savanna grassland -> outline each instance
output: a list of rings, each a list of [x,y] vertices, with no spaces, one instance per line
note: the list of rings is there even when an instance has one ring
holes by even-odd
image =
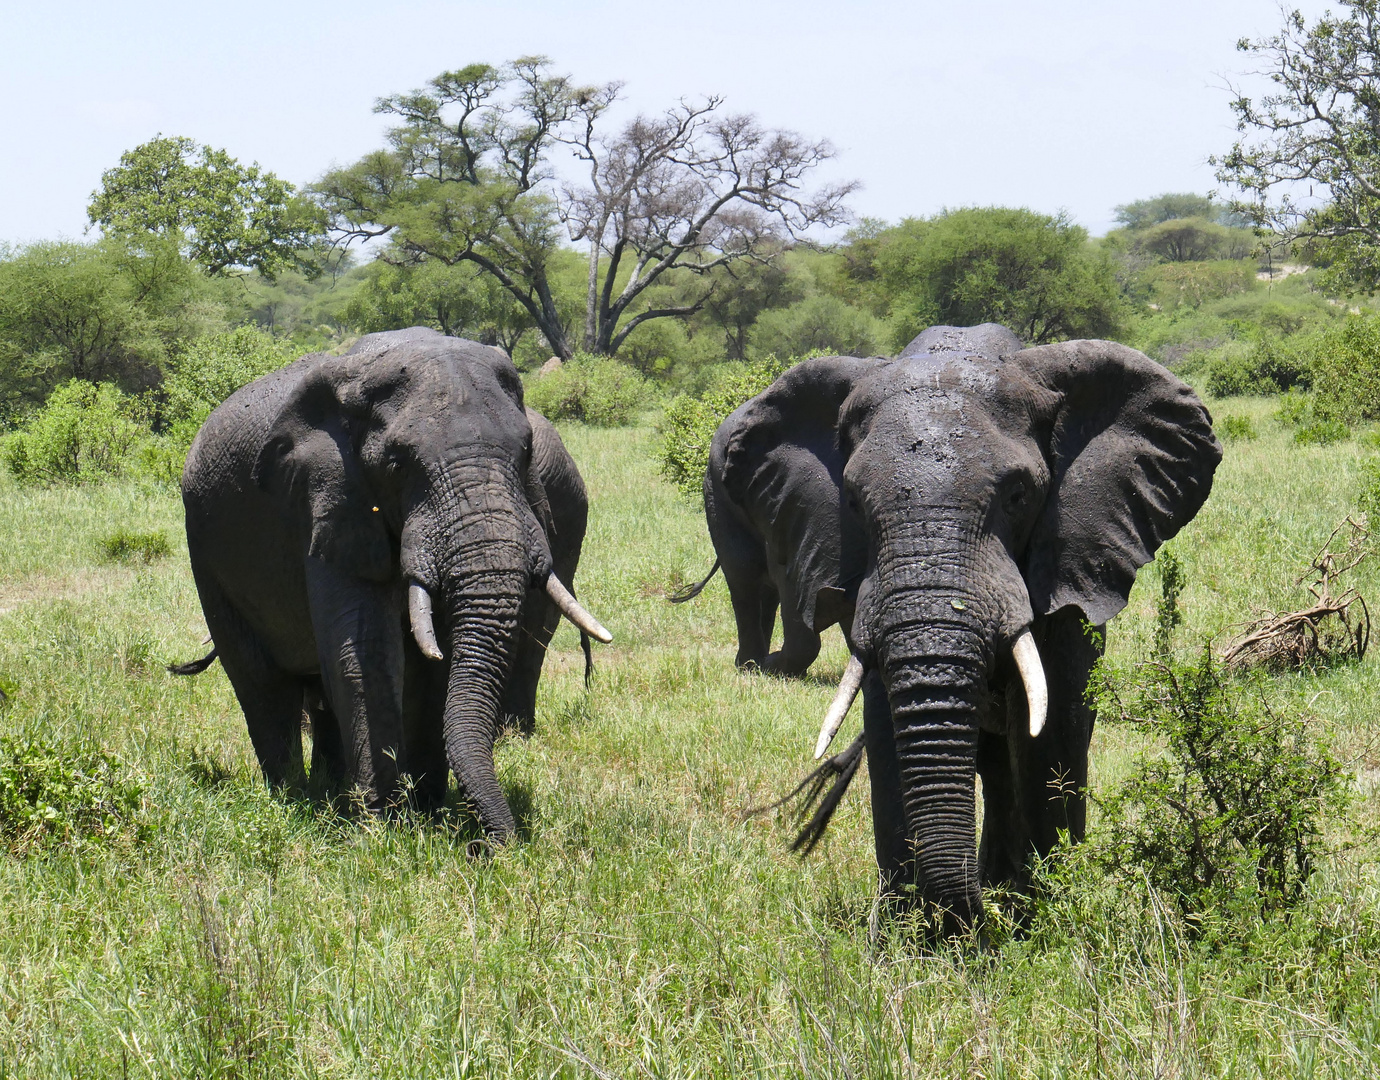
[[[500,777],[523,822],[523,840],[489,857],[470,854],[471,828],[457,809],[437,820],[364,821],[270,795],[261,784],[240,713],[218,666],[193,680],[169,677],[162,665],[198,654],[203,631],[174,494],[162,487],[20,488],[0,477],[0,688],[0,735],[75,762],[108,752],[106,767],[137,793],[78,842],[15,844],[0,852],[0,1076],[297,1076],[1358,1077],[1380,1073],[1379,679],[1374,658],[1309,674],[1272,675],[1264,687],[1280,709],[1306,712],[1358,780],[1350,812],[1327,826],[1332,849],[1294,912],[1214,945],[1195,939],[1161,899],[1085,872],[1065,875],[1035,907],[1029,931],[982,953],[960,945],[929,951],[901,932],[868,940],[873,872],[865,783],[855,784],[823,845],[805,861],[789,854],[790,820],[741,813],[784,793],[807,770],[818,723],[846,657],[836,630],[804,683],[735,673],[732,613],[720,578],[695,602],[672,608],[664,594],[706,570],[713,558],[700,510],[657,477],[651,426],[608,431],[567,424],[562,431],[591,491],[591,524],[578,581],[583,601],[615,632],[586,693],[575,632],[561,627],[540,690],[536,736],[501,742]],[[1293,580],[1356,501],[1366,449],[1356,441],[1300,447],[1261,398],[1213,403],[1214,412],[1253,416],[1260,438],[1228,443],[1211,501],[1174,545],[1187,573],[1175,646],[1187,656],[1261,607],[1294,607],[1304,596]],[[1126,672],[1150,650],[1159,577],[1150,566],[1108,636],[1113,667]],[[1139,726],[1102,724],[1093,739],[1093,791],[1112,785],[1154,737]],[[117,530],[165,531],[173,549],[168,557],[106,563],[99,542]],[[1355,582],[1376,598],[1380,567],[1362,565]]]

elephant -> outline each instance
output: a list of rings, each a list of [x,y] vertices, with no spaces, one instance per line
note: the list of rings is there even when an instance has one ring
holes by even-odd
[[[189,556],[214,651],[178,672],[191,674],[219,657],[240,704],[259,765],[271,787],[292,786],[303,778],[301,727],[305,711],[314,728],[312,773],[349,786],[373,811],[388,809],[406,796],[427,809],[443,801],[451,771],[489,840],[500,843],[515,835],[515,818],[497,782],[492,747],[505,714],[530,731],[544,653],[562,613],[587,634],[607,643],[610,633],[574,599],[572,588],[586,526],[587,498],[578,470],[549,421],[524,406],[520,376],[505,352],[423,328],[365,335],[343,356],[311,354],[236,391],[209,416],[190,448],[182,479]]]
[[[945,934],[971,931],[983,922],[983,885],[1027,891],[1033,858],[1049,854],[1063,832],[1078,841],[1085,832],[1084,786],[1094,717],[1084,695],[1106,622],[1125,606],[1138,569],[1194,517],[1208,496],[1221,453],[1208,411],[1188,386],[1137,350],[1109,341],[1082,340],[1027,348],[1004,326],[931,327],[891,360],[827,356],[801,362],[726,418],[713,438],[703,491],[709,531],[730,591],[738,632],[738,663],[783,673],[803,673],[819,652],[819,631],[839,622],[852,653],[815,750],[820,759],[859,692],[863,698],[863,732],[849,749],[826,762],[838,779],[796,846],[813,846],[866,752],[881,898],[894,909],[920,909]],[[976,833],[975,775],[981,777],[985,812],[980,845]],[[779,605],[785,642],[776,654],[766,651]]]

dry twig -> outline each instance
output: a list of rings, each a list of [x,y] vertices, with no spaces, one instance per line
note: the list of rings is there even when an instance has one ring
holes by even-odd
[[[1368,608],[1358,590],[1352,586],[1338,592],[1340,578],[1361,563],[1370,553],[1366,526],[1348,516],[1333,532],[1313,560],[1309,571],[1294,582],[1301,586],[1308,577],[1314,578],[1307,587],[1315,602],[1298,611],[1265,613],[1245,626],[1244,631],[1222,654],[1223,663],[1234,668],[1257,666],[1300,668],[1311,664],[1326,663],[1348,657],[1362,658],[1368,645],[1371,624]],[[1346,544],[1340,551],[1333,551],[1333,544],[1345,530]]]

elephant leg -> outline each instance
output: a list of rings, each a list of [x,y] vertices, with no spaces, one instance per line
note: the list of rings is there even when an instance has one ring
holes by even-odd
[[[411,779],[413,804],[419,811],[428,812],[439,808],[445,801],[449,777],[442,720],[444,709],[446,682],[446,665],[425,659],[409,634],[404,637],[403,737],[405,752],[404,769]]]
[[[312,752],[310,784],[316,796],[326,796],[339,791],[345,779],[346,769],[344,750],[338,721],[325,701],[324,691],[319,679],[308,681],[305,691],[303,709],[312,730]]]
[[[546,653],[561,617],[559,610],[542,592],[534,590],[528,593],[519,622],[518,635],[503,702],[503,715],[516,718],[518,731],[526,737],[534,733],[537,688]]]
[[[396,586],[367,583],[342,573],[321,559],[310,557],[305,561],[308,595],[325,699],[339,722],[347,777],[357,787],[369,808],[382,809],[395,794],[400,776],[399,759],[403,752],[402,709],[404,665],[401,592]]]
[[[1016,788],[1006,736],[983,730],[978,735],[976,766],[982,781],[984,812],[982,832],[978,855],[979,881],[984,886],[1013,886],[1019,882],[1023,873],[1028,847],[1027,835],[1017,814]],[[1023,700],[1020,715],[1024,715]]]
[[[731,572],[726,565],[724,571],[730,594],[737,628],[739,647],[735,662],[738,667],[756,666],[761,667],[766,664],[778,605],[778,597],[763,569],[745,572],[737,567]]]
[[[796,599],[786,588],[780,588],[779,593],[781,598],[780,609],[783,631],[783,644],[779,651],[768,654],[763,665],[764,669],[778,675],[793,676],[803,675],[818,656],[821,646],[821,636],[805,623],[799,614]]]
[[[902,797],[900,768],[895,746],[892,718],[886,691],[878,671],[867,672],[862,689],[864,712],[864,731],[869,775],[876,858],[879,871],[880,891],[883,898],[895,899],[908,892],[915,881],[914,853],[909,839]]]
[[[258,635],[230,604],[217,584],[205,573],[195,573],[203,612],[220,660],[244,714],[250,739],[265,779],[272,788],[303,788],[304,776],[301,725],[304,698],[302,679],[276,666]]]
[[[1047,727],[1037,739],[1029,738],[1028,723],[1010,724],[1011,756],[1026,831],[1035,854],[1044,857],[1059,843],[1061,832],[1077,843],[1085,836],[1088,753],[1096,713],[1084,698],[1089,675],[1100,654],[1105,627],[1098,627],[1096,642],[1085,633],[1085,619],[1080,611],[1071,607],[1056,612],[1035,629],[1050,692]],[[1024,695],[1015,694],[1022,702],[1020,713],[1024,716]]]

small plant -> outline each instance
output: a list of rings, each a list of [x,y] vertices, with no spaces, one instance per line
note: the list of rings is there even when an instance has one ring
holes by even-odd
[[[1095,854],[1104,869],[1131,882],[1147,879],[1159,892],[1173,900],[1192,927],[1216,909],[1255,910],[1264,915],[1297,904],[1323,850],[1323,816],[1344,809],[1349,796],[1348,775],[1339,761],[1314,739],[1303,716],[1281,714],[1267,703],[1258,683],[1224,679],[1207,649],[1194,664],[1157,661],[1144,664],[1121,686],[1103,667],[1093,680],[1100,718],[1148,724],[1165,737],[1165,750],[1142,756],[1129,778],[1107,796],[1095,798],[1106,823],[1093,841]]]
[[[1357,500],[1357,506],[1360,512],[1366,516],[1368,525],[1380,523],[1380,457],[1369,457],[1362,462],[1360,470],[1360,489]]]
[[[121,529],[101,539],[98,545],[101,557],[106,562],[140,562],[147,564],[169,555],[172,549],[165,531],[142,533]]]
[[[1309,396],[1292,390],[1281,395],[1278,400],[1278,407],[1275,414],[1275,419],[1281,424],[1287,427],[1295,427],[1307,421],[1311,414],[1311,402]]]
[[[1336,418],[1317,416],[1297,427],[1294,438],[1297,444],[1324,446],[1346,439],[1350,431],[1344,422]]]
[[[1254,423],[1250,417],[1237,414],[1229,414],[1222,417],[1216,425],[1216,430],[1219,436],[1225,441],[1252,441],[1258,437],[1258,432]]]
[[[613,358],[580,354],[554,371],[532,380],[526,387],[525,396],[528,405],[552,420],[575,420],[601,427],[618,427],[631,423],[650,397],[650,387],[646,379],[633,368]]]
[[[144,829],[141,820],[143,788],[127,774],[122,761],[103,750],[67,756],[48,746],[5,739],[0,740],[0,847],[20,856],[55,847],[82,848],[108,845],[124,837],[142,838]]]
[[[1158,657],[1168,657],[1171,653],[1173,632],[1182,622],[1182,615],[1178,603],[1186,578],[1181,561],[1171,548],[1164,546],[1155,560],[1159,571],[1161,592],[1156,609],[1154,654]]]

